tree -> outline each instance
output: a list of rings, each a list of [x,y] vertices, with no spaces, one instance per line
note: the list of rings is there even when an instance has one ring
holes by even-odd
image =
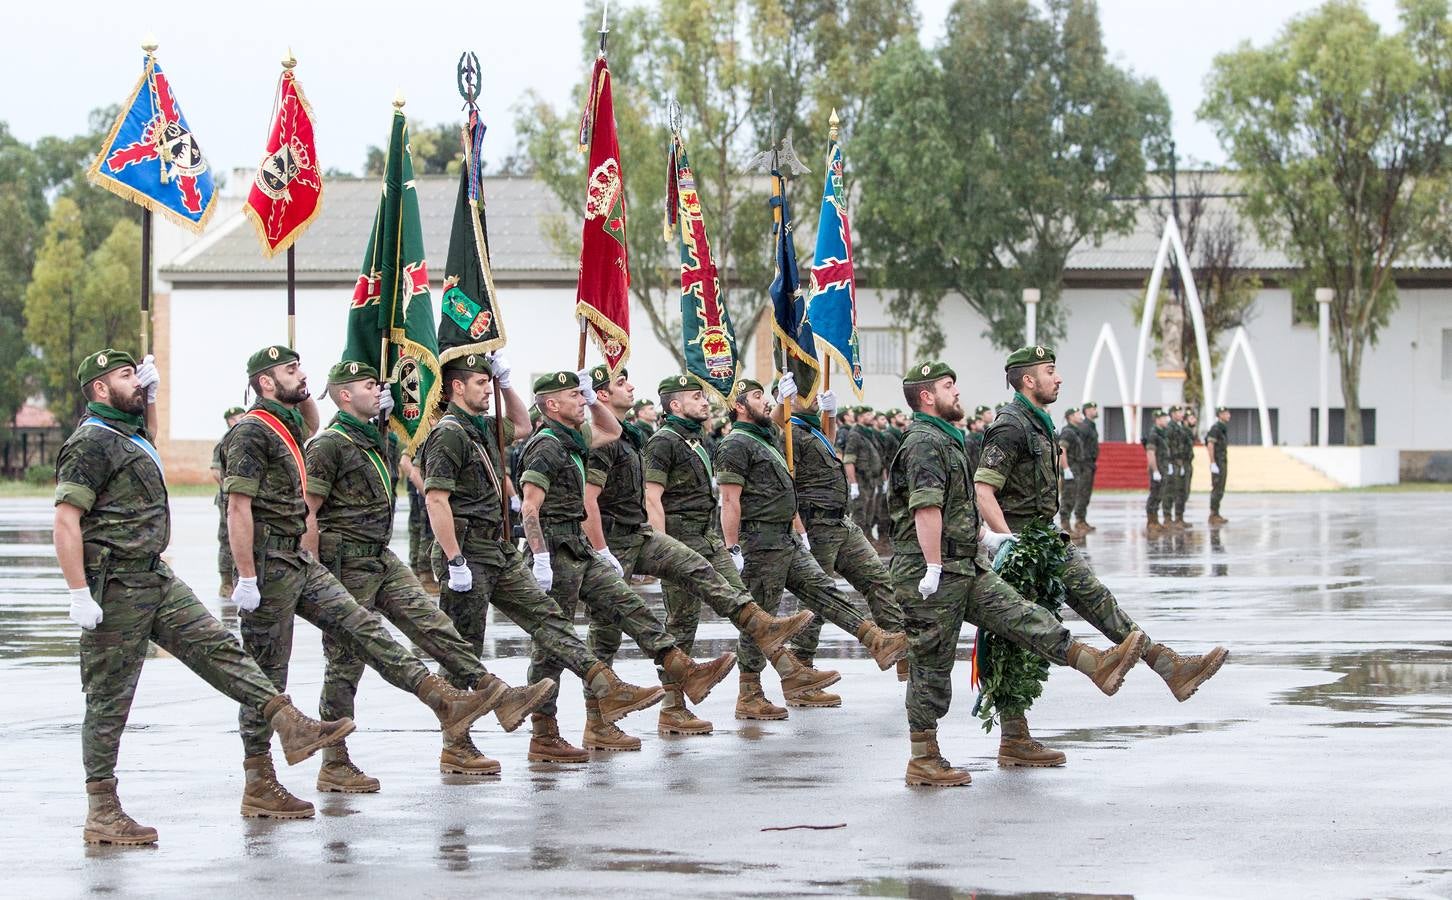
[[[1445,0],[1402,0],[1400,33],[1386,35],[1356,2],[1337,0],[1289,22],[1279,36],[1262,50],[1246,45],[1216,58],[1199,116],[1211,123],[1241,174],[1248,195],[1244,206],[1264,242],[1281,248],[1304,273],[1295,288],[1304,296],[1312,286],[1330,287],[1335,294],[1330,309],[1332,339],[1339,359],[1347,446],[1362,444],[1360,378],[1363,355],[1397,304],[1395,269],[1445,249],[1452,212],[1447,203],[1448,139],[1452,132],[1452,29]]]
[[[1114,200],[1115,195],[1139,193],[1149,160],[1163,157],[1168,141],[1169,105],[1157,83],[1110,64],[1102,40],[1096,5],[1092,0],[1046,0],[1043,10],[1028,0],[960,0],[949,14],[944,42],[931,54],[907,37],[883,57],[860,129],[861,230],[866,261],[882,284],[899,290],[891,309],[920,335],[921,351],[936,352],[944,341],[936,317],[944,295],[955,292],[987,322],[985,334],[1003,349],[1019,346],[1023,332],[1022,287],[1041,289],[1038,332],[1044,343],[1062,336],[1065,316],[1059,305],[1063,272],[1070,252],[1084,241],[1096,242],[1132,227],[1135,210]]]
[[[462,123],[441,123],[431,126],[415,121],[409,121],[409,147],[416,175],[458,174],[463,158],[461,139]],[[369,177],[379,177],[383,176],[386,159],[386,149],[376,146],[369,146],[365,161],[365,175]]]
[[[41,161],[27,145],[13,137],[5,123],[0,122],[0,270],[8,274],[0,283],[0,357],[7,361],[0,369],[0,432],[6,428],[28,393],[25,375],[29,350],[23,338],[25,294],[48,210]]]

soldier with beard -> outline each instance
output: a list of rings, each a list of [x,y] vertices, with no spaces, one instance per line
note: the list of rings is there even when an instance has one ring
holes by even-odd
[[[299,712],[159,556],[169,544],[171,521],[160,456],[150,441],[160,377],[149,355],[138,368],[130,354],[108,348],[85,357],[76,374],[87,401],[87,416],[62,446],[57,463],[54,536],[56,554],[70,594],[70,617],[80,628],[80,669],[87,707],[81,733],[88,811],[82,834],[84,842],[135,845],[156,843],[157,830],[138,824],[120,807],[115,773],[120,741],[139,679],[148,641],[154,642],[279,733],[289,765],[298,763],[324,747],[344,739],[354,728],[351,719],[320,723]]]

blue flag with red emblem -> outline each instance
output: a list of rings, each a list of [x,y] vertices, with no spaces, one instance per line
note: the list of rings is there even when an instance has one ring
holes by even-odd
[[[780,346],[786,350],[787,364],[795,379],[801,396],[811,398],[818,393],[821,372],[812,328],[807,319],[807,304],[800,283],[790,210],[785,191],[785,180],[780,171],[774,169],[771,173],[772,194],[769,202],[773,213],[774,277],[769,289],[774,311],[773,332]]]
[[[151,53],[146,54],[142,74],[87,173],[91,182],[159,214],[199,234],[212,214],[216,192],[213,175],[179,105],[169,80]]]
[[[843,181],[843,157],[834,124],[831,133],[826,175],[811,280],[807,317],[816,340],[822,344],[830,358],[835,358],[850,375],[858,399],[864,394],[856,316],[855,284],[850,227]]]

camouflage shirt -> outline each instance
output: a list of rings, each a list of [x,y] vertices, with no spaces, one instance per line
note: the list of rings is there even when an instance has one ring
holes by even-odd
[[[917,413],[890,468],[888,482],[888,494],[893,526],[892,530],[894,553],[923,556],[916,532],[915,512],[919,509],[939,508],[943,518],[941,557],[945,572],[973,574],[979,526],[973,483],[962,433],[944,420],[922,413]]]
[[[547,535],[583,533],[580,524],[585,519],[584,490],[586,474],[586,458],[589,453],[590,433],[588,424],[577,430],[546,418],[527,444],[522,461],[521,482],[539,487],[546,494],[539,511],[539,520]]]
[[[881,454],[884,468],[888,467],[903,441],[904,433],[896,428],[891,426],[878,431],[881,448]]]
[[[1092,464],[1097,463],[1097,458],[1099,454],[1099,435],[1096,422],[1086,417],[1075,427],[1079,433],[1082,459],[1087,463]]]
[[[749,423],[737,422],[731,433],[723,440],[717,450],[715,464],[718,481],[722,484],[741,485],[741,524],[789,525],[797,513],[795,487],[782,454],[776,445],[774,428],[769,432]]]
[[[107,548],[117,558],[142,558],[160,555],[169,544],[170,526],[168,495],[161,469],[145,449],[132,440],[132,435],[150,441],[143,425],[113,417],[96,415],[104,424],[82,424],[66,439],[57,458],[55,504],[66,503],[83,511],[80,523],[83,542]]]
[[[1153,452],[1155,456],[1154,466],[1162,475],[1167,473],[1167,467],[1170,463],[1167,435],[1165,428],[1155,426],[1141,440],[1142,445],[1149,451]]]
[[[710,452],[701,440],[704,429],[698,428],[692,430],[686,422],[669,417],[644,445],[644,482],[663,485],[662,504],[668,527],[677,519],[686,524],[703,527],[716,516],[717,500],[713,483],[714,467]]]
[[[1171,461],[1181,464],[1190,462],[1193,458],[1194,436],[1190,428],[1182,423],[1172,420],[1167,427],[1166,434]]]
[[[859,482],[880,479],[883,466],[882,459],[876,439],[870,435],[864,426],[851,426],[846,438],[843,462],[854,465]]]
[[[849,490],[844,465],[835,448],[820,431],[816,417],[792,416],[794,449],[794,476],[798,502],[804,515],[815,514],[844,515],[849,501]]]
[[[984,439],[984,432],[968,430],[965,435],[965,448],[970,472],[976,473],[980,463]]]
[[[622,423],[623,434],[621,438],[590,451],[587,468],[586,479],[588,483],[603,488],[597,499],[602,525],[608,534],[613,527],[628,528],[640,526],[647,521],[644,499],[644,470],[642,450],[646,440],[646,434],[635,423]]]
[[[1058,464],[1054,432],[1027,401],[1016,395],[1014,402],[1007,404],[984,433],[984,446],[979,466],[974,474],[974,480],[995,487],[998,503],[1010,528],[1016,531],[1037,516],[1051,522],[1058,510]]]
[[[289,446],[264,422],[250,415],[241,419],[225,437],[222,455],[224,478],[221,490],[228,494],[239,494],[252,497],[252,513],[255,529],[265,529],[271,536],[300,537],[305,530],[307,512],[302,490],[303,474]],[[271,400],[261,399],[248,411],[263,410],[280,419],[300,449],[305,439],[297,413]]]
[[[497,427],[493,416],[476,417],[451,402],[446,413],[433,427],[414,458],[423,473],[425,490],[448,491],[451,511],[457,524],[465,524],[477,533],[493,536],[500,533],[503,515],[500,495],[490,472],[502,480],[503,472],[495,438]],[[513,441],[513,423],[506,419],[503,423],[506,443]]]
[[[393,488],[397,470],[393,455],[379,445],[381,438],[378,429],[340,412],[325,429],[306,446],[305,455],[308,477],[307,492],[323,499],[316,516],[320,534],[335,534],[344,541],[373,544],[386,544],[392,536],[395,496]]]
[[[1063,449],[1068,465],[1071,470],[1075,469],[1084,462],[1082,434],[1077,427],[1066,425],[1058,430],[1058,445]]]
[[[1206,444],[1213,442],[1213,460],[1218,466],[1224,467],[1227,461],[1228,449],[1228,429],[1225,423],[1217,420],[1210,428],[1206,436]]]

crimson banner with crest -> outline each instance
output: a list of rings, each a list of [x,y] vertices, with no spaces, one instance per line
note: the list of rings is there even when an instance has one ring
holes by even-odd
[[[322,173],[315,146],[313,113],[291,69],[282,73],[274,118],[270,131],[264,157],[259,165],[245,205],[245,212],[255,227],[265,256],[270,257],[285,250],[297,240],[320,212],[322,195]]]
[[[596,58],[580,132],[580,147],[588,150],[588,182],[578,283],[576,316],[584,318],[613,378],[621,370],[629,357],[629,277],[626,232],[626,204],[608,66],[603,53]]]

